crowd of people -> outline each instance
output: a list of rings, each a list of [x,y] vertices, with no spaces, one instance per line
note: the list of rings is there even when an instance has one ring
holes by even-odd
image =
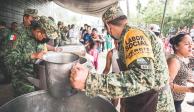
[[[78,30],[75,24],[65,26],[63,22],[59,21],[56,25],[56,22],[52,17],[38,16],[38,11],[35,9],[28,9],[24,10],[23,21],[21,24],[15,22],[11,23],[10,29],[7,27],[5,22],[0,22],[0,71],[4,74],[6,81],[10,81],[14,90],[14,95],[17,96],[37,90],[37,88],[29,81],[30,77],[35,77],[34,64],[37,59],[42,59],[43,55],[48,51],[58,52],[62,50],[57,47],[67,44],[81,43],[85,46],[87,53],[93,57],[92,62],[95,69],[98,70],[99,66],[99,53],[107,51],[106,66],[102,74],[92,73],[81,65],[79,64],[74,65],[71,71],[70,79],[72,87],[78,90],[85,90],[86,94],[90,96],[103,95],[111,99],[116,107],[118,103],[118,99],[122,98],[121,103],[121,112],[181,112],[181,104],[184,99],[186,91],[194,93],[194,87],[189,87],[186,85],[187,81],[194,83],[192,76],[189,71],[188,62],[189,58],[193,56],[192,51],[193,47],[194,27],[188,32],[188,30],[180,30],[173,36],[164,39],[162,44],[159,27],[155,26],[150,27],[150,29],[142,29],[137,27],[129,26],[127,23],[127,18],[117,4],[113,4],[103,15],[102,18],[106,28],[99,32],[96,28],[86,24]],[[114,39],[114,44],[115,48],[112,47],[112,39]],[[165,58],[165,52],[171,55]],[[167,49],[171,49],[170,53],[166,52]],[[112,71],[109,70],[112,66]]]

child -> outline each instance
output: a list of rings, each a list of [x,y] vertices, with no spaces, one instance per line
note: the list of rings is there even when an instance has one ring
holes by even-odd
[[[95,43],[92,39],[90,42],[89,40],[89,49],[88,53],[94,57],[94,59],[92,63],[97,71],[98,68],[98,57],[99,53],[97,49],[97,46],[96,41]]]

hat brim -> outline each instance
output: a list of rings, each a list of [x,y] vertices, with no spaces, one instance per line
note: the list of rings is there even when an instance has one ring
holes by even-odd
[[[31,14],[29,15],[35,18],[39,17],[38,16],[38,15]]]

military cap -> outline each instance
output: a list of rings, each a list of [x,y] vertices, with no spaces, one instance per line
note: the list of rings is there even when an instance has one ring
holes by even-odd
[[[62,25],[63,23],[64,22],[58,21],[58,25]]]
[[[54,39],[58,37],[58,30],[56,24],[51,20],[47,17],[45,16],[40,16],[40,18],[38,22],[38,23],[41,27],[41,28],[45,30],[48,37],[52,39]]]
[[[25,9],[24,12],[24,14],[31,15],[29,16],[37,17],[38,16],[37,13],[38,15],[38,10],[36,9]]]
[[[39,19],[40,23],[43,24],[49,21],[49,20],[50,19],[45,16],[40,16]]]
[[[117,2],[114,4],[109,8],[108,8],[107,12],[106,10],[105,12],[102,16],[103,23],[104,22],[109,22],[121,16],[125,15],[122,10],[118,5],[118,2]]]

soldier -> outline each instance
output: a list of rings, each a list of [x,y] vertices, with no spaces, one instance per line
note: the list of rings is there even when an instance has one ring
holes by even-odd
[[[0,44],[1,42],[0,46],[4,40],[7,39],[8,35],[9,35],[10,31],[6,26],[6,23],[4,21],[0,21]]]
[[[103,95],[109,98],[126,98],[125,103],[125,111],[130,112],[175,112],[171,91],[169,86],[168,77],[168,72],[167,65],[164,53],[161,45],[158,38],[150,32],[136,27],[132,27],[127,25],[127,17],[123,13],[120,7],[116,4],[114,4],[103,14],[102,19],[104,23],[109,34],[116,40],[118,40],[118,44],[119,64],[121,72],[119,73],[111,73],[107,75],[99,75],[95,73],[92,73],[85,68],[81,65],[77,64],[72,68],[70,78],[71,83],[74,88],[80,90],[85,90],[86,95],[90,96]]]
[[[18,24],[17,22],[12,22],[11,24],[10,31],[11,29],[11,33],[16,33]]]
[[[19,51],[23,48],[21,47],[27,43],[29,44],[31,42],[32,38],[32,28],[31,26],[37,16],[38,12],[38,10],[36,9],[25,9],[24,12],[23,19],[23,23],[19,25],[17,31],[15,31],[15,35],[17,39],[13,44],[12,47],[14,48],[7,51],[5,57],[4,56],[5,67],[11,76],[12,77],[11,82],[14,89],[15,96],[16,96],[33,91],[34,91],[34,86],[28,82],[27,83],[23,83],[27,81],[25,81],[21,78],[15,76],[19,76],[23,77],[22,74],[26,74],[21,72],[25,71],[25,69],[17,71],[19,65],[21,68],[22,64],[26,63],[25,59],[30,60],[30,58],[25,55],[28,52],[24,51],[27,49],[22,49],[25,50],[21,52]],[[32,65],[28,64],[26,68],[31,68],[25,72],[27,72],[32,69]],[[25,46],[24,48],[28,47],[29,46]],[[24,38],[22,39],[18,39],[19,38]],[[27,39],[24,39],[25,38]],[[17,54],[14,54],[15,53]],[[18,75],[19,74],[21,75]]]
[[[37,13],[38,15],[38,10],[36,9],[25,9],[24,12],[23,19],[23,23],[18,26],[18,32],[16,33],[21,33],[25,31],[28,35],[31,35],[31,25],[35,23],[37,17],[38,17]]]
[[[48,33],[53,33],[49,31],[48,31],[47,27],[43,27],[45,26],[44,24],[49,22],[42,23],[42,21],[38,21],[36,24],[32,25],[32,29],[30,37],[26,32],[22,32],[17,36],[19,36],[15,43],[15,48],[10,51],[7,55],[6,58],[6,64],[11,72],[12,74],[12,80],[11,82],[14,89],[15,96],[17,96],[34,91],[35,91],[35,87],[28,81],[29,77],[35,77],[34,69],[33,66],[36,60],[37,59],[41,59],[43,55],[48,50],[46,49],[51,50],[53,51],[58,50],[53,47],[46,44],[44,43],[48,42],[48,37],[45,35],[51,35]]]
[[[63,22],[59,21],[58,22],[57,26],[58,24],[58,28],[61,38],[62,41],[67,41],[67,36],[66,38],[67,32],[68,31],[64,31],[67,29],[64,29],[65,27]],[[59,37],[59,39],[60,39],[60,38]]]
[[[4,79],[3,81],[2,79],[2,83],[5,83],[10,82],[10,75],[11,74],[7,73],[7,71],[5,67],[4,61],[4,57],[9,49],[10,47],[8,43],[9,42],[9,38],[8,38],[11,32],[10,31],[6,26],[6,23],[2,21],[0,23],[0,71],[2,72]]]
[[[41,26],[45,29],[46,29],[46,31],[47,35],[50,40],[50,45],[54,46],[59,44],[60,41],[54,41],[58,39],[61,40],[59,39],[60,37],[61,36],[56,24],[50,19],[45,16],[40,16],[39,22]]]

